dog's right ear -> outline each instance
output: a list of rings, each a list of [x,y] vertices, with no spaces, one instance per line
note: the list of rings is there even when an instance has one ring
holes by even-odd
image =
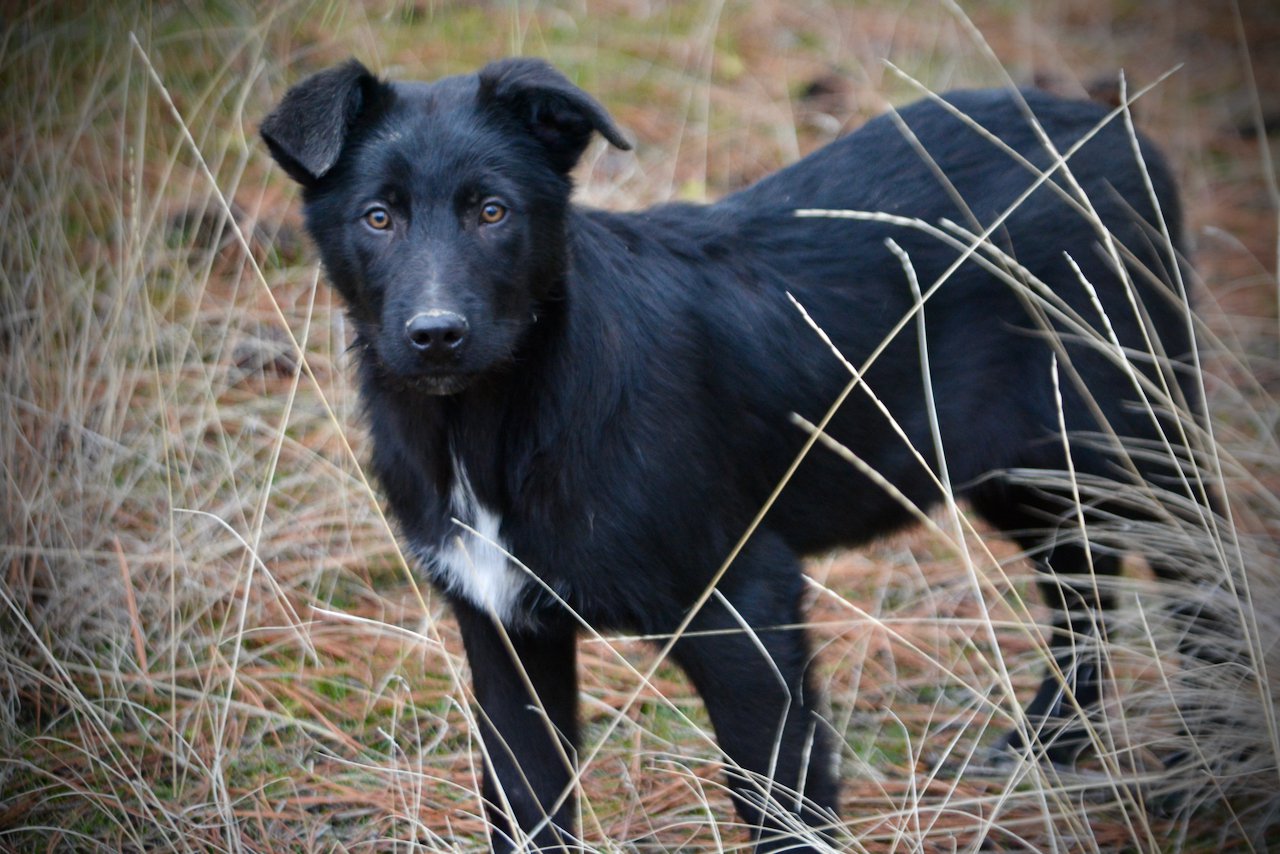
[[[310,187],[331,170],[336,163],[352,126],[385,88],[364,65],[353,59],[341,65],[315,74],[290,88],[281,102],[263,121],[259,131],[274,158],[295,181]]]

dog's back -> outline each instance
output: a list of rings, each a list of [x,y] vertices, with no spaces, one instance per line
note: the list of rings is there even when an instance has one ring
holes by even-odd
[[[1180,208],[1172,180],[1158,151],[1095,103],[1060,100],[1041,92],[957,92],[874,120],[845,138],[711,207],[675,204],[628,216],[588,211],[575,247],[584,273],[626,255],[629,266],[606,275],[610,305],[593,310],[627,317],[637,359],[652,359],[667,373],[700,368],[670,388],[672,410],[703,413],[705,439],[683,438],[690,456],[733,496],[750,495],[734,520],[744,523],[785,472],[806,438],[802,429],[787,426],[791,412],[817,423],[851,377],[784,295],[800,303],[848,362],[861,369],[881,347],[854,396],[837,414],[827,431],[923,508],[940,496],[939,487],[911,449],[935,463],[917,325],[925,324],[933,402],[953,484],[961,491],[993,471],[1011,468],[1062,470],[1062,441],[1048,442],[1063,420],[1070,434],[1110,431],[1135,442],[1161,438],[1132,376],[1139,375],[1196,412],[1199,393],[1185,365],[1192,351],[1180,281]],[[802,554],[863,541],[911,518],[901,501],[828,452],[817,450],[778,501],[771,523]],[[1085,471],[1104,468],[1116,455],[1086,443],[1075,450]],[[916,300],[908,275],[928,297],[921,316],[911,320]],[[1167,463],[1149,463],[1147,475],[1168,474]],[[797,216],[797,209],[816,209],[831,216]],[[1160,368],[1148,351],[1170,357]]]

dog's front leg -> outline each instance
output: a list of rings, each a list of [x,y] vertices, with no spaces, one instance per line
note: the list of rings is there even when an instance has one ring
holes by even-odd
[[[486,764],[483,791],[493,850],[507,851],[524,846],[538,851],[581,850],[574,833],[576,805],[571,787],[577,734],[576,636],[570,627],[518,630],[507,628],[463,600],[453,603],[472,673],[473,687],[478,704],[477,717]]]
[[[727,772],[737,811],[750,828],[757,852],[827,850],[832,844],[828,836],[836,821],[837,789],[830,735],[818,715],[819,697],[809,673],[811,658],[804,632],[799,629],[802,582],[798,561],[781,542],[762,532],[737,561],[689,626],[689,635],[678,642],[672,652],[702,695],[728,763]]]

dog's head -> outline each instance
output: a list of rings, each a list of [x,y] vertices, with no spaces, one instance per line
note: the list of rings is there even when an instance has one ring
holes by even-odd
[[[541,301],[557,298],[565,267],[565,221],[572,187],[569,174],[596,130],[620,149],[630,147],[603,108],[544,61],[519,58],[491,63],[477,74],[425,83],[382,83],[356,60],[317,74],[294,86],[262,124],[261,133],[276,161],[303,187],[307,226],[322,255],[330,280],[343,296],[360,337],[376,361],[377,373],[391,383],[449,395],[514,358]]]

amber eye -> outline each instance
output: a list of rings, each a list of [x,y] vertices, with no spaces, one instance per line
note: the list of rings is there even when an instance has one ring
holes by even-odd
[[[480,220],[483,224],[490,225],[496,224],[502,221],[506,216],[508,211],[506,207],[499,203],[491,200],[484,203],[480,212]]]
[[[363,217],[366,224],[374,230],[383,231],[391,228],[391,219],[390,215],[386,209],[381,207],[373,207],[366,212]]]

